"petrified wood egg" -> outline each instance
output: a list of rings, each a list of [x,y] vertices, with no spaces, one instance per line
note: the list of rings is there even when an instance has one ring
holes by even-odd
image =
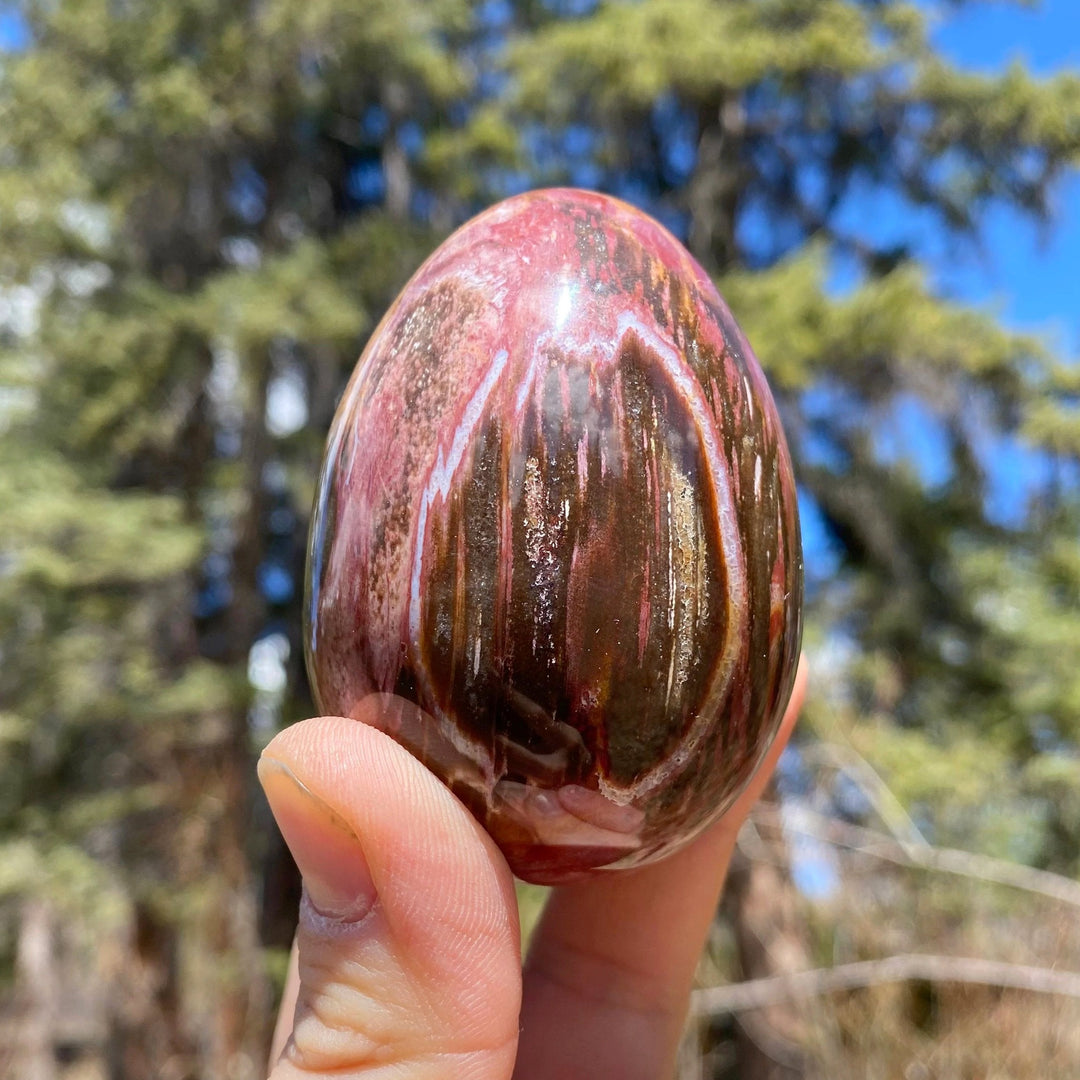
[[[672,851],[729,807],[764,754],[790,693],[800,641],[802,566],[795,488],[784,438],[767,384],[743,336],[707,276],[670,234],[649,217],[613,199],[580,191],[552,190],[522,195],[495,206],[457,231],[421,267],[382,321],[359,361],[331,429],[311,527],[305,637],[309,673],[319,709],[328,714],[362,716],[390,733],[441,777],[485,825],[519,877],[552,884],[596,869],[634,866]]]

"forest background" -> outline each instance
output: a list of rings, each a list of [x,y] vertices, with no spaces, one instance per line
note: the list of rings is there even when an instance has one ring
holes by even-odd
[[[680,1078],[1074,1077],[1080,1073],[1080,343],[1076,322],[1080,292],[1080,14],[1074,5],[879,0],[273,0],[20,0],[0,6],[0,1075],[21,1080],[243,1080],[260,1076],[295,913],[297,881],[254,782],[253,759],[276,729],[311,713],[299,645],[299,594],[313,482],[332,409],[367,334],[412,270],[452,227],[500,196],[562,182],[608,190],[659,216],[714,276],[766,367],[794,451],[807,547],[807,630],[813,696],[777,787],[749,826],[705,955],[679,1068]],[[543,898],[522,890],[526,930]]]

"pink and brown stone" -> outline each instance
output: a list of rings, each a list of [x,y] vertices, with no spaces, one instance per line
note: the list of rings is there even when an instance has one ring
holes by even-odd
[[[357,365],[330,432],[311,528],[304,641],[314,695],[323,713],[372,718],[440,776],[486,826],[519,877],[548,884],[595,870],[634,866],[671,852],[727,810],[763,756],[791,691],[801,632],[802,563],[794,479],[774,402],[751,350],[710,280],[672,236],[649,217],[611,198],[579,191],[549,189],[506,200],[463,226],[426,261],[385,316]]]

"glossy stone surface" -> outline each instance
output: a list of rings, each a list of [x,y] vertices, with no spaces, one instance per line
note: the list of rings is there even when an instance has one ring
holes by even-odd
[[[751,350],[707,276],[673,237],[653,220],[620,202],[591,193],[553,189],[512,198],[479,216],[448,239],[417,272],[374,333],[347,388],[330,433],[312,524],[305,610],[308,671],[322,713],[365,717],[396,737],[446,782],[482,821],[520,877],[549,884],[597,870],[634,866],[674,850],[730,806],[767,748],[791,691],[801,632],[802,562],[794,481],[773,399]]]

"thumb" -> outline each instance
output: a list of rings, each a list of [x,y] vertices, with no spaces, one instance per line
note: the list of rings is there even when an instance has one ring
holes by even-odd
[[[452,1076],[470,1080],[504,1080],[511,1075],[516,1049],[521,983],[518,923],[511,875],[494,845],[459,801],[411,755],[375,727],[353,720],[326,717],[300,723],[278,735],[265,750],[257,769],[275,819],[305,880],[298,931],[299,987],[291,1034],[270,1080],[381,1078],[404,1080]]]

